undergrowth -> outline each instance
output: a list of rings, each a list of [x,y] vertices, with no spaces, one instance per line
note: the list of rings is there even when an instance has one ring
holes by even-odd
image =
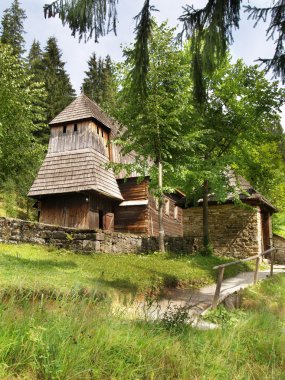
[[[16,379],[59,379],[91,379],[98,380],[113,379],[120,380],[147,379],[175,380],[204,379],[223,380],[284,379],[285,363],[284,311],[285,307],[285,276],[280,275],[245,292],[242,312],[234,316],[239,321],[225,322],[222,327],[215,330],[201,331],[184,324],[183,312],[176,320],[175,315],[166,321],[155,321],[147,319],[137,320],[130,319],[128,313],[116,313],[109,302],[79,297],[47,299],[45,295],[38,299],[24,299],[18,294],[0,303],[0,378],[5,380]],[[221,310],[217,318],[227,319]]]

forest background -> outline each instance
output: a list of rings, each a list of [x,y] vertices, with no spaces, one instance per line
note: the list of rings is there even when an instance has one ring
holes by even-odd
[[[221,201],[225,198],[226,190],[223,174],[224,168],[230,166],[246,177],[250,183],[274,204],[280,211],[274,219],[274,229],[280,233],[285,229],[285,145],[284,134],[280,122],[279,111],[284,101],[283,90],[265,78],[265,73],[256,67],[248,67],[242,62],[233,63],[229,58],[220,70],[213,76],[206,78],[208,104],[201,119],[201,113],[193,99],[193,79],[189,64],[191,53],[187,44],[179,45],[175,39],[177,32],[165,24],[156,26],[152,44],[151,64],[156,65],[155,59],[162,52],[168,51],[172,59],[172,65],[164,66],[166,71],[155,70],[159,75],[171,77],[173,81],[162,87],[166,90],[157,97],[157,76],[149,77],[148,88],[156,88],[146,106],[153,110],[156,104],[162,105],[152,115],[163,121],[158,127],[167,132],[161,150],[164,166],[164,182],[161,192],[178,187],[187,193],[189,200],[195,202],[200,195],[205,179],[210,183],[210,191],[215,192]],[[1,17],[0,74],[0,189],[2,197],[3,213],[11,217],[33,218],[32,203],[26,195],[47,149],[49,130],[47,123],[76,97],[62,58],[62,52],[55,37],[49,37],[44,47],[35,39],[29,51],[25,50],[25,25],[27,21],[25,11],[18,1],[14,0]],[[129,128],[138,124],[136,130],[144,133],[133,133],[131,141],[141,145],[145,130],[138,128],[142,125],[140,112],[130,100],[130,95],[139,90],[139,86],[134,86],[135,80],[126,74],[126,66],[131,73],[135,63],[136,42],[124,50],[124,63],[117,64],[108,56],[102,58],[93,53],[88,60],[88,66],[81,86],[86,95],[97,102],[109,114],[128,126],[131,133],[135,130]],[[152,118],[143,122],[153,140],[156,132],[148,128],[154,123]],[[147,161],[150,157],[156,161],[158,157],[152,157],[150,150],[140,150],[139,154]],[[176,92],[174,86],[186,89],[182,96],[167,96]],[[205,156],[208,145],[212,144],[212,157]],[[167,136],[171,135],[174,144],[167,145]],[[230,95],[235,94],[236,102],[229,102]],[[232,129],[223,128],[229,124],[239,127]],[[226,80],[234,75],[236,80]],[[127,145],[126,152],[134,146]],[[164,105],[161,99],[169,99]]]

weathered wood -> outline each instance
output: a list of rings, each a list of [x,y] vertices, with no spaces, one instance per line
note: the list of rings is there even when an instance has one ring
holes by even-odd
[[[219,299],[221,287],[223,279],[224,273],[225,268],[224,267],[220,267],[219,269],[217,283],[215,292],[212,305],[212,308],[216,308],[219,302]]]
[[[260,262],[260,257],[259,255],[256,259],[255,269],[254,274],[254,278],[253,283],[256,284],[258,279],[258,274]]]
[[[239,264],[242,262],[245,262],[250,261],[259,257],[265,256],[272,252],[273,251],[277,250],[275,249],[277,248],[273,247],[260,254],[248,257],[248,258],[224,264],[223,264],[213,267],[213,269],[219,269],[221,267],[227,268],[226,267],[234,265]]]
[[[276,250],[272,251],[271,250],[270,259],[270,276],[273,276],[273,271],[275,259],[275,256]]]

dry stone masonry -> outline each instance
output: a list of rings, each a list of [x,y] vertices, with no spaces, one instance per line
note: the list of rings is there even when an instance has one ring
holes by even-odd
[[[51,245],[60,248],[70,249],[82,253],[144,253],[153,252],[158,250],[158,243],[157,238],[140,235],[113,232],[97,230],[83,230],[56,226],[2,217],[0,220],[0,242],[15,243],[31,243],[43,245]],[[180,237],[166,237],[166,247],[168,251],[192,254],[194,239],[190,238],[184,239]]]
[[[209,207],[209,230],[212,242],[215,252],[221,255],[243,258],[255,255],[261,252],[262,248],[261,243],[261,219],[259,207],[251,207],[244,205],[243,207],[232,204],[223,204]],[[183,222],[184,228],[184,236],[191,237],[199,244],[202,239],[203,224],[202,219],[202,207],[193,207],[184,210],[184,218]]]

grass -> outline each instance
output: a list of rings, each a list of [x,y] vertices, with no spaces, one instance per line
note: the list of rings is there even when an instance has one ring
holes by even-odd
[[[17,379],[55,379],[132,380],[136,379],[183,380],[195,379],[226,380],[285,379],[285,336],[284,332],[285,310],[285,275],[279,275],[245,292],[242,311],[228,313],[228,323],[224,323],[220,329],[209,331],[200,331],[187,326],[176,329],[165,328],[162,322],[138,321],[131,321],[123,314],[114,313],[108,303],[77,298],[71,299],[60,298],[52,302],[43,298],[40,302],[30,302],[17,296],[0,304],[0,378],[4,380]]]
[[[197,255],[192,256],[165,254],[152,254],[148,255],[122,254],[118,255],[100,254],[84,256],[63,250],[54,249],[49,247],[26,244],[18,245],[0,244],[0,267],[1,271],[0,284],[1,289],[9,288],[26,289],[43,292],[48,291],[68,292],[85,291],[89,293],[95,290],[109,292],[116,291],[135,294],[143,294],[153,291],[159,292],[165,287],[200,287],[216,282],[216,272],[213,267],[222,263],[230,261],[230,259],[213,256],[205,257]],[[225,272],[226,276],[232,276],[242,270],[250,270],[250,265],[229,267]]]

